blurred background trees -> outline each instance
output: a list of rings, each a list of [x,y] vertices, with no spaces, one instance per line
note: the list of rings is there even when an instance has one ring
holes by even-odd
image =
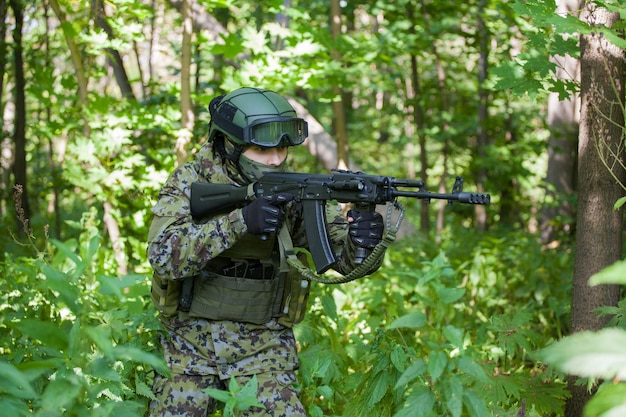
[[[2,284],[3,325],[8,331],[1,353],[13,364],[45,359],[18,345],[50,336],[25,318],[70,324],[80,318],[91,342],[74,366],[90,366],[92,379],[104,378],[103,365],[128,355],[146,367],[157,367],[151,356],[114,351],[103,339],[122,345],[132,336],[102,330],[102,317],[94,318],[68,300],[78,296],[85,307],[106,304],[109,312],[137,302],[152,311],[140,292],[149,284],[144,242],[158,190],[171,170],[193,154],[206,138],[210,99],[240,86],[261,86],[288,95],[312,129],[309,141],[290,155],[297,171],[318,172],[345,166],[374,174],[423,179],[431,191],[448,191],[456,175],[465,176],[466,189],[492,193],[492,206],[462,207],[405,200],[408,229],[389,257],[395,261],[373,278],[350,287],[319,288],[312,312],[301,332],[304,390],[311,414],[340,415],[345,408],[394,415],[481,415],[481,411],[561,414],[565,401],[564,380],[553,374],[538,378],[544,367],[526,364],[526,354],[572,331],[599,329],[608,321],[595,309],[620,302],[618,286],[586,287],[589,276],[622,257],[622,209],[612,207],[624,193],[623,8],[618,2],[558,1],[421,1],[175,0],[13,0],[0,2],[0,115],[0,227],[0,255],[7,281]],[[119,373],[124,386],[133,377],[138,412],[148,396],[149,373]],[[20,374],[28,385],[60,371],[41,365],[41,373]],[[353,358],[371,346],[378,347],[363,370]],[[350,404],[349,391],[370,392],[371,403]],[[111,281],[101,277],[125,277],[129,291],[112,290]],[[43,285],[58,276],[50,268],[73,277],[68,284]],[[137,345],[152,346],[153,328],[146,328]],[[334,363],[320,362],[316,355],[327,346]],[[102,298],[80,294],[107,284]],[[97,367],[86,350],[104,353]],[[385,328],[407,313],[412,320]],[[567,410],[572,417],[582,412],[581,403]],[[128,316],[119,323],[139,323],[139,316]],[[345,341],[328,331],[344,328]],[[35,402],[44,383],[26,398]],[[315,366],[341,367],[327,374]],[[93,274],[72,275],[85,270],[88,262]],[[29,309],[29,297],[42,301]],[[511,334],[525,335],[509,344]]]

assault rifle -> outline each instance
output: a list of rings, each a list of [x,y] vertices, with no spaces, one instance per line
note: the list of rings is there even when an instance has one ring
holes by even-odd
[[[470,204],[488,205],[490,201],[490,194],[463,192],[463,177],[457,177],[451,193],[447,194],[433,193],[425,190],[425,184],[419,180],[401,179],[385,176],[368,175],[364,173],[341,170],[335,170],[328,174],[282,173],[267,173],[250,187],[239,187],[227,184],[215,184],[203,182],[194,182],[191,186],[191,213],[194,219],[227,212],[242,207],[252,199],[279,193],[292,193],[296,201],[302,205],[307,239],[315,267],[318,273],[324,273],[336,260],[326,231],[325,206],[326,201],[333,200],[342,203],[354,203],[357,209],[373,211],[376,205],[391,203],[397,204],[396,199],[402,197],[422,199],[429,203],[431,199],[447,200],[449,205],[455,202]],[[397,188],[414,188],[418,191],[401,190]],[[367,250],[360,256],[365,258]]]

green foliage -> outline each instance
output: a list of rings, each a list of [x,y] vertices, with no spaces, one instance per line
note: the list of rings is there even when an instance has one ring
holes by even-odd
[[[228,390],[221,390],[213,388],[208,388],[203,390],[213,398],[224,404],[223,417],[236,417],[253,407],[258,408],[264,408],[264,405],[258,401],[257,397],[258,391],[258,382],[256,375],[251,378],[241,387],[233,376],[229,383]]]
[[[91,211],[82,218],[80,238],[63,241],[51,240],[46,250],[37,258],[7,258],[0,266],[3,276],[12,278],[0,282],[0,367],[4,376],[0,382],[0,406],[7,415],[20,416],[32,415],[41,416],[110,416],[115,415],[142,416],[148,400],[153,397],[151,386],[154,370],[167,373],[167,368],[155,347],[155,337],[159,324],[146,296],[148,283],[145,275],[114,276],[109,274],[96,222]]]
[[[333,415],[346,416],[464,416],[515,415],[524,403],[528,416],[560,415],[566,396],[565,386],[554,373],[530,362],[529,354],[544,345],[547,338],[555,338],[562,326],[547,327],[541,324],[543,320],[562,321],[564,317],[550,312],[550,307],[533,300],[533,295],[515,291],[517,273],[506,261],[502,264],[500,248],[511,254],[510,259],[521,256],[531,243],[520,236],[507,240],[506,236],[489,250],[479,244],[482,240],[467,239],[453,266],[443,253],[433,253],[431,261],[423,261],[429,249],[418,241],[403,242],[401,248],[393,247],[388,251],[386,264],[375,275],[340,287],[315,287],[313,309],[296,332],[302,348],[300,378],[303,385],[303,398],[311,416]],[[562,265],[555,261],[546,274],[553,274]],[[521,269],[519,280],[527,272]],[[512,280],[510,289],[505,283]]]
[[[427,235],[394,244],[382,269],[371,277],[339,287],[315,287],[311,312],[297,331],[301,349],[300,378],[304,402],[311,416],[441,416],[513,416],[526,404],[528,416],[560,415],[565,394],[560,376],[532,361],[529,353],[566,334],[571,268],[570,247],[544,248],[524,228],[534,220],[542,194],[538,186],[545,172],[545,94],[556,91],[562,99],[578,89],[575,83],[554,79],[555,65],[548,56],[578,53],[575,34],[591,30],[573,16],[555,16],[554,3],[537,0],[488,2],[483,10],[487,33],[477,33],[478,1],[425,1],[417,8],[414,1],[343,2],[343,35],[331,39],[328,1],[279,1],[204,0],[198,3],[227,30],[216,39],[206,29],[194,34],[196,124],[190,154],[203,142],[207,129],[207,105],[214,95],[244,85],[263,85],[299,99],[332,135],[334,86],[344,89],[352,160],[365,171],[406,178],[424,168],[429,176],[466,175],[469,185],[476,168],[488,169],[484,188],[495,196],[488,213],[492,230],[482,235],[471,227],[472,208],[455,206],[446,212],[446,221],[458,226],[435,237]],[[0,405],[9,415],[142,415],[149,398],[153,369],[165,371],[154,341],[159,327],[149,300],[145,244],[152,206],[162,183],[175,165],[174,145],[180,129],[180,15],[168,2],[108,1],[106,19],[113,31],[113,40],[94,27],[88,2],[60,2],[69,22],[60,26],[41,2],[28,1],[30,25],[24,30],[27,114],[28,191],[33,213],[25,230],[9,215],[0,217],[2,230],[22,230],[26,245],[0,235],[0,271],[7,279],[0,282]],[[492,143],[479,157],[475,148],[479,35],[489,36],[488,119],[484,127]],[[136,97],[123,99],[105,58],[105,47],[115,47],[121,54]],[[213,395],[228,405],[223,414],[254,404],[253,381]],[[76,42],[89,80],[87,103],[82,103],[64,35]],[[624,387],[607,383],[589,406],[608,411]],[[291,151],[299,170],[321,171],[303,148]],[[626,329],[626,301],[602,311],[615,315],[614,325]],[[104,205],[122,233],[117,241],[103,229]],[[623,15],[620,1],[595,2]],[[425,168],[416,150],[421,139],[426,141]],[[620,45],[619,25],[604,36]],[[515,208],[515,219],[502,213],[504,203]],[[407,220],[416,222],[417,204],[407,211]],[[116,270],[126,261],[130,273],[120,277]],[[6,119],[1,137],[8,137],[12,120]],[[11,185],[4,185],[3,201],[10,201]],[[419,90],[414,98],[407,89],[415,80]],[[417,127],[415,109],[422,108],[422,125]],[[31,234],[49,225],[44,237]],[[13,85],[12,73],[6,72],[7,84]]]
[[[606,315],[615,315],[610,324],[617,327],[608,327],[597,332],[587,331],[576,333],[561,339],[536,353],[536,358],[554,367],[562,372],[586,378],[603,381],[597,392],[585,406],[583,412],[584,417],[607,417],[621,415],[626,409],[626,383],[620,381],[626,380],[626,355],[623,348],[626,343],[626,323],[624,319],[626,311],[626,301],[622,300],[617,307],[606,307],[599,310]],[[626,274],[626,262],[619,261],[594,275],[589,279],[589,285],[614,284],[624,285]]]

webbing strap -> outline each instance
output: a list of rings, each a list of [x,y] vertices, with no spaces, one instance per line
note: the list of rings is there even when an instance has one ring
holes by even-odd
[[[281,253],[281,263],[280,267],[282,272],[285,263],[297,269],[300,274],[306,278],[313,281],[325,284],[340,284],[349,282],[362,277],[367,274],[384,254],[386,249],[395,241],[397,232],[404,218],[405,208],[397,201],[387,205],[385,232],[383,238],[366,258],[366,259],[347,275],[337,278],[325,278],[317,274],[299,260],[295,254],[291,238],[285,226],[282,227],[279,233],[279,246]],[[394,208],[398,211],[398,217],[394,225],[392,223]]]

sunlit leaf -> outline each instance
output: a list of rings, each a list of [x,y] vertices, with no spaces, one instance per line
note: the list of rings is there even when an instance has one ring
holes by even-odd
[[[414,312],[403,316],[395,320],[387,326],[387,329],[406,328],[418,328],[424,326],[426,322],[426,315],[421,312]]]
[[[569,374],[587,377],[609,379],[617,378],[621,380],[626,379],[626,340],[626,331],[614,328],[608,328],[595,332],[587,331],[574,334],[566,337],[538,352],[537,357],[542,361],[554,366],[560,370]]]
[[[621,260],[603,269],[599,272],[591,276],[589,280],[589,285],[593,286],[601,284],[618,284],[622,285],[626,284],[626,260]]]
[[[626,415],[626,383],[604,383],[597,392],[586,404],[583,411],[583,417],[621,417]]]

